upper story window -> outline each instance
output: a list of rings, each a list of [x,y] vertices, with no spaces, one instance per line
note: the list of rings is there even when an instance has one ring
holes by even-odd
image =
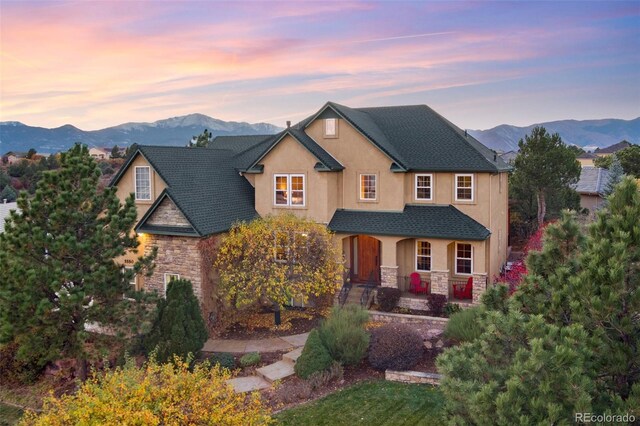
[[[456,174],[455,177],[456,184],[455,193],[455,197],[456,201],[473,201],[473,174]]]
[[[431,244],[427,241],[422,241],[418,240],[416,244],[416,271],[431,271]]]
[[[415,184],[415,200],[432,200],[432,190],[433,176],[430,174],[417,174]]]
[[[455,266],[456,274],[470,275],[472,272],[472,248],[471,244],[467,243],[456,243],[456,262]]]
[[[362,200],[373,201],[377,199],[377,176],[374,174],[360,174],[360,199]]]
[[[150,167],[146,166],[136,166],[135,169],[135,200],[151,200],[151,186],[150,171]]]
[[[336,137],[337,135],[337,119],[335,118],[328,118],[324,120],[325,129],[324,134],[327,137]]]
[[[278,206],[305,206],[305,176],[301,174],[276,174],[274,177],[274,204]]]

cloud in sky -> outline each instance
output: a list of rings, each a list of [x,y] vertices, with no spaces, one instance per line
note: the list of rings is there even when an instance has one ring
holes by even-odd
[[[640,115],[640,3],[635,2],[310,2],[104,1],[15,2],[3,0],[0,4],[0,120],[15,120],[51,128],[70,122],[84,129],[94,129],[131,121],[149,121],[198,111],[225,120],[284,122],[301,118],[330,100],[353,106],[426,103],[464,128],[487,128],[501,123],[520,124],[567,118],[632,118]]]

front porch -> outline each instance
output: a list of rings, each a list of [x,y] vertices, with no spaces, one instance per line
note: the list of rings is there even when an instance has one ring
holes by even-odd
[[[371,286],[397,287],[402,291],[403,304],[412,304],[411,300],[415,300],[415,305],[422,304],[429,293],[446,295],[448,301],[462,305],[479,303],[481,295],[486,291],[488,275],[486,271],[486,241],[429,239],[368,235],[341,236],[345,264],[349,272],[346,278],[353,284],[364,284]]]

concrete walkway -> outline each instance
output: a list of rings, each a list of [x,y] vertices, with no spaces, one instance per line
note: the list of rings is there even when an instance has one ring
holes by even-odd
[[[203,351],[210,352],[226,352],[238,354],[252,352],[261,352],[290,351],[283,355],[281,360],[257,369],[255,376],[237,377],[227,381],[234,389],[235,393],[243,393],[267,388],[271,386],[273,382],[294,375],[294,366],[301,353],[309,333],[294,335],[264,339],[242,340],[209,339],[204,346]]]
[[[236,354],[254,352],[265,352],[288,351],[304,346],[309,333],[303,333],[301,334],[263,339],[238,340],[220,339],[208,339],[202,350],[206,352],[226,352]]]

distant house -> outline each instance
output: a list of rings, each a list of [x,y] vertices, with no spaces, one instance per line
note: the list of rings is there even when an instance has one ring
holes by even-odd
[[[585,152],[585,153],[579,155],[577,158],[581,165],[581,167],[594,167],[594,162],[593,162],[595,158],[598,158],[598,156],[594,154],[589,152]]]
[[[595,155],[599,157],[604,157],[608,156],[633,145],[629,141],[624,140],[620,142],[605,148],[597,148],[594,152]]]
[[[5,157],[7,157],[7,164],[13,164],[26,157],[26,153],[22,152],[14,152],[10,151],[5,154]]]
[[[106,148],[97,147],[93,147],[88,150],[90,151],[89,152],[90,156],[96,159],[107,159],[111,158],[111,150],[110,150]]]
[[[582,167],[580,178],[574,189],[580,194],[580,204],[583,209],[588,209],[591,214],[598,210],[604,206],[604,191],[609,179],[609,170],[595,167]]]
[[[0,234],[4,232],[5,219],[9,216],[10,211],[14,210],[19,211],[18,207],[16,202],[8,203],[6,203],[2,200],[0,200]]]

